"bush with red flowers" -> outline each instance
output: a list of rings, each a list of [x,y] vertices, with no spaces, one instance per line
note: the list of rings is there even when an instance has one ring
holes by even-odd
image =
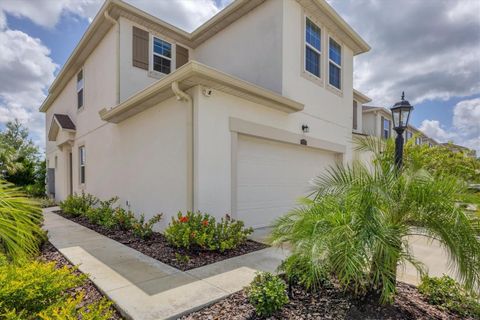
[[[218,223],[215,218],[207,214],[188,212],[184,215],[179,211],[177,217],[173,217],[171,222],[165,231],[166,238],[172,246],[195,250],[223,251],[235,248],[246,241],[248,236],[253,232],[253,228],[245,228],[243,222],[231,219],[228,215]]]

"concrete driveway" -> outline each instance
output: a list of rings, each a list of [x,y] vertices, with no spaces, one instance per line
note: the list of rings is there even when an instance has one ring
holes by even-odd
[[[433,241],[426,237],[420,236],[410,236],[409,240],[413,254],[420,261],[424,263],[428,270],[428,273],[432,276],[442,276],[443,274],[447,274],[455,278],[453,272],[449,270],[448,263],[448,255],[440,245],[438,241]],[[398,280],[415,285],[416,285],[420,282],[420,278],[415,268],[410,264],[403,266],[399,266],[398,271]],[[260,228],[255,230],[251,238],[260,242],[266,242],[271,230],[270,226],[266,228]]]

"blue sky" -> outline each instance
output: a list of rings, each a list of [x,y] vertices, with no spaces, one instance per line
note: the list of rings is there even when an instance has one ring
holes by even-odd
[[[57,65],[61,67],[66,61],[77,44],[88,27],[89,23],[88,19],[83,18],[70,14],[62,15],[58,24],[52,29],[44,28],[40,27],[27,18],[21,17],[17,17],[7,14],[7,19],[9,28],[22,31],[34,38],[39,38],[51,51],[50,56]],[[60,68],[57,69],[57,73],[60,69]]]
[[[396,0],[375,1],[371,0],[328,0],[334,8],[371,45],[372,51],[355,58],[355,87],[375,100],[371,104],[388,107],[398,100],[402,90],[406,91],[407,98],[415,105],[412,124],[424,130],[427,134],[440,141],[451,140],[480,151],[480,58],[480,1],[474,0],[445,1],[429,0],[420,1],[403,0],[401,7]],[[44,144],[44,118],[36,111],[44,98],[49,85],[73,50],[101,5],[102,0],[0,0],[0,53],[0,84],[0,128],[8,120],[18,118],[29,126],[34,141],[40,145]],[[231,0],[127,0],[132,4],[190,32],[224,7]],[[11,67],[16,60],[22,65],[16,68]]]

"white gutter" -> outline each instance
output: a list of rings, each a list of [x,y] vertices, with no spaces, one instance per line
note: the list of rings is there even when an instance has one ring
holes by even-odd
[[[120,103],[120,26],[118,21],[114,19],[109,15],[108,11],[104,11],[104,17],[109,21],[116,25],[117,29],[117,35],[116,62],[116,67],[117,71],[116,80],[116,104]]]
[[[190,149],[187,155],[188,168],[187,173],[188,184],[191,184],[188,186],[189,192],[186,193],[189,194],[191,198],[186,201],[191,205],[190,209],[193,213],[196,210],[195,205],[195,164],[195,142],[194,119],[194,105],[192,97],[188,94],[179,88],[178,80],[171,83],[171,88],[176,97],[178,101],[184,101],[189,103],[190,113],[188,114],[187,125],[188,132],[187,135],[190,143],[187,143],[187,153],[188,151],[188,145],[190,145]]]

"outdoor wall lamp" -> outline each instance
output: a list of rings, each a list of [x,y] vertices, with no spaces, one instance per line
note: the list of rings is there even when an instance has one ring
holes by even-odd
[[[305,124],[303,124],[301,128],[303,133],[308,133],[309,131],[309,126]]]
[[[403,148],[404,142],[403,133],[405,130],[407,128],[411,112],[414,108],[409,102],[405,100],[405,95],[402,91],[401,101],[395,103],[391,109],[393,121],[393,129],[396,131],[397,135],[395,142],[395,164],[399,170],[402,166],[403,156]]]

